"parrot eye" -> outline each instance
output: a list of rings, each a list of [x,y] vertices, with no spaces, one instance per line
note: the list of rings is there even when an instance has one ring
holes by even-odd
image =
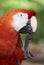
[[[22,14],[19,15],[22,16]]]

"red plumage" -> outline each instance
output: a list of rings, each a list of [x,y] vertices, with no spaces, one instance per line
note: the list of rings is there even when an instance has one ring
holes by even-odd
[[[36,15],[35,12],[34,12],[30,10],[30,11],[22,9],[16,9],[18,10],[13,10],[9,12],[0,18],[0,65],[16,65],[16,62],[20,61],[18,60],[23,60],[24,58],[24,52],[21,48],[22,41],[21,40],[20,35],[11,25],[11,24],[13,20],[12,21],[12,16],[19,12],[29,13],[27,14],[30,15],[29,18],[33,15],[35,16]]]

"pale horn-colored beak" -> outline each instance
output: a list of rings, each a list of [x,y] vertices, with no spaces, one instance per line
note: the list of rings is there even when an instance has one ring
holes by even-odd
[[[32,16],[31,19],[31,23],[32,31],[35,32],[37,28],[37,20],[35,16]]]

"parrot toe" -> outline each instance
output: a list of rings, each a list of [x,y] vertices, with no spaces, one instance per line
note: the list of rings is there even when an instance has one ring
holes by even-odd
[[[26,59],[30,59],[34,57],[35,57],[33,53],[30,51],[28,52],[27,50],[24,55]]]

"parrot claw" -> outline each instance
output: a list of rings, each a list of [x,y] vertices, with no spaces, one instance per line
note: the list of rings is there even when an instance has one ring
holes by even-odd
[[[36,57],[29,51],[28,53],[26,50],[25,54],[24,54],[26,59],[30,59],[34,57]]]
[[[29,53],[31,57],[35,57],[31,51],[29,51]]]

